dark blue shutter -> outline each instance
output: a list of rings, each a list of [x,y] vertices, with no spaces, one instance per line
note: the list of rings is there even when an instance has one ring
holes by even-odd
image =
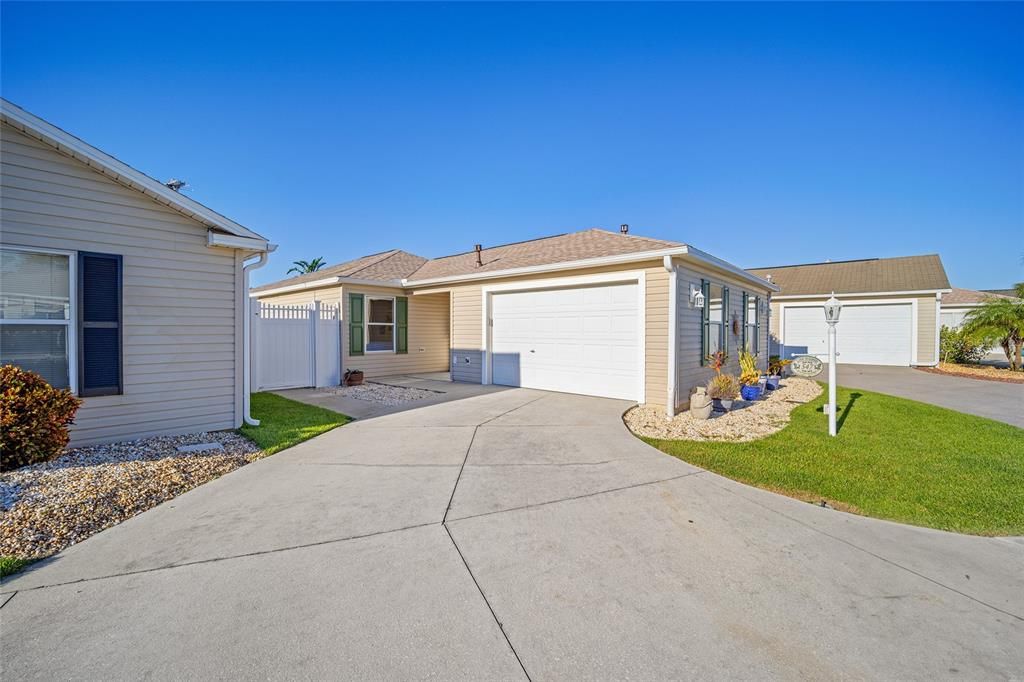
[[[706,366],[710,340],[709,338],[710,322],[710,281],[701,279],[701,292],[704,297],[704,307],[700,310],[701,316],[701,343],[700,362],[701,366]]]
[[[79,337],[78,341],[79,375],[79,392],[81,396],[117,395],[123,393],[122,340],[122,256],[114,255],[80,252],[78,258]]]

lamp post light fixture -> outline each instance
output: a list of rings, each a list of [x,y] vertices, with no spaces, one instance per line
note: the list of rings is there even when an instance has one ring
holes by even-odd
[[[828,357],[829,367],[828,371],[829,389],[829,398],[827,407],[829,419],[829,436],[836,436],[837,432],[836,415],[837,410],[836,399],[836,327],[841,313],[841,302],[835,297],[834,290],[831,296],[824,304],[825,319],[828,326]]]

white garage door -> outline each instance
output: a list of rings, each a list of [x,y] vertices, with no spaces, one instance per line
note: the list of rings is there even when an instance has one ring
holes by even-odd
[[[634,400],[640,400],[642,368],[640,357],[639,328],[640,321],[637,283],[619,284],[492,294],[491,306],[491,381],[496,384]]]
[[[912,307],[910,303],[886,305],[843,305],[837,330],[838,364],[865,364],[909,366],[912,361],[913,336]],[[786,307],[784,315],[784,343],[787,358],[802,354],[813,354],[827,361],[827,328],[822,307]]]

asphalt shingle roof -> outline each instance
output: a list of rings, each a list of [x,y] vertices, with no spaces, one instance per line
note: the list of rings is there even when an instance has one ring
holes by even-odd
[[[764,278],[771,276],[771,281],[781,287],[780,295],[813,295],[828,294],[833,291],[839,294],[933,290],[952,288],[938,254],[929,255],[833,262],[748,269],[752,274]]]
[[[252,289],[257,292],[338,276],[380,281],[384,283],[407,279],[411,282],[436,278],[485,273],[522,267],[551,264],[670,248],[683,245],[678,243],[593,228],[587,230],[498,246],[483,248],[481,254],[482,265],[477,265],[476,251],[472,251],[433,259],[429,259],[399,250],[393,250],[366,256],[325,268],[313,273],[296,276]]]
[[[993,298],[1011,298],[1008,296],[993,292],[971,290],[958,288],[953,288],[952,292],[943,294],[942,301],[943,306],[949,305],[982,303]]]

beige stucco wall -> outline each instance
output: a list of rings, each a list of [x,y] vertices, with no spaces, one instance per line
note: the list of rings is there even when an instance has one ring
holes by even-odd
[[[689,294],[691,286],[699,290],[703,279],[729,288],[729,306],[725,316],[728,361],[722,371],[738,376],[740,372],[739,365],[739,355],[743,332],[734,335],[731,320],[735,319],[742,325],[742,304],[744,291],[751,297],[760,297],[763,306],[757,360],[759,369],[766,370],[769,353],[768,341],[769,329],[763,314],[767,311],[768,291],[754,288],[749,284],[732,277],[707,271],[699,271],[688,265],[678,264],[677,268],[677,301],[678,351],[676,366],[676,401],[678,409],[688,408],[690,396],[696,386],[705,386],[715,373],[713,369],[701,363],[701,336],[703,332],[703,311],[690,305]]]
[[[917,302],[917,365],[934,365],[937,361],[937,326],[939,321],[937,301],[935,294],[918,294],[914,295],[896,294],[883,296],[856,295],[844,296],[844,300],[848,299],[865,300],[882,302],[890,300],[903,300],[912,299]],[[771,334],[779,339],[780,304],[816,302],[824,303],[825,299],[817,297],[772,300]]]
[[[83,164],[3,124],[0,139],[0,242],[4,245],[119,254],[123,257],[123,395],[86,397],[71,430],[74,446],[161,434],[236,428],[241,422],[241,307],[238,303],[242,286],[241,255],[234,250],[206,247],[207,228],[136,191],[121,186]]]

